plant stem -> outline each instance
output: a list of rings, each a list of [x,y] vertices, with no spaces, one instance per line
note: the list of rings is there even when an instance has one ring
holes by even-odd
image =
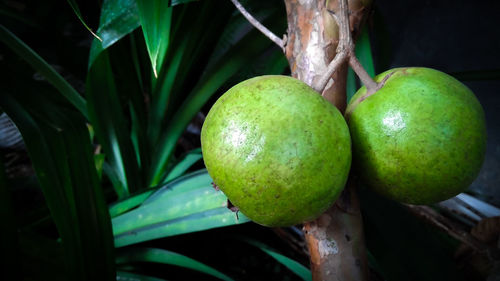
[[[369,75],[357,59],[355,55],[353,42],[349,24],[349,20],[347,0],[339,0],[339,11],[337,16],[333,11],[329,11],[334,19],[335,19],[339,28],[339,43],[337,49],[337,54],[333,60],[331,61],[323,75],[312,87],[317,91],[322,93],[331,77],[344,62],[347,61],[356,74],[358,76],[370,95],[377,91],[383,84],[375,82]]]
[[[231,0],[232,2],[244,17],[255,27],[260,31],[267,37],[272,41],[275,43],[284,51],[284,45],[283,40],[278,37],[272,32],[264,26],[247,11],[238,1],[239,0]]]
[[[349,23],[348,6],[346,0],[342,0],[338,2],[339,6],[339,14],[340,15],[336,16],[334,11],[328,11],[336,21],[339,28],[339,43],[336,51],[337,53],[334,59],[331,61],[323,75],[314,85],[313,83],[313,87],[318,93],[323,93],[324,90],[333,73],[350,57],[353,52],[354,48],[350,32]]]
[[[345,89],[346,83],[347,61],[354,52],[354,47],[349,26],[349,11],[346,1],[335,1],[313,0],[308,1],[292,0],[285,0],[287,10],[288,30],[288,42],[286,46],[286,54],[293,76],[305,82],[322,94],[324,98],[337,107],[342,113],[345,109],[346,95]],[[362,219],[355,187],[353,181],[349,180],[344,190],[334,205],[314,221],[304,223],[304,232],[310,255],[311,268],[313,280],[350,281],[360,281],[367,280],[368,270],[364,240]],[[357,0],[349,0],[355,2],[353,6],[355,10],[350,13],[358,16],[352,18],[353,29],[359,30],[367,7]],[[336,24],[337,17],[342,24]],[[338,25],[339,32],[334,32]]]
[[[379,89],[381,85],[373,80],[361,64],[355,55],[351,55],[349,58],[349,64],[361,81],[363,85],[367,88],[367,93],[373,94],[374,93]]]

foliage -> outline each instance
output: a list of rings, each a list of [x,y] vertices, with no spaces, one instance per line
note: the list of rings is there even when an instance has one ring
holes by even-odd
[[[177,142],[193,118],[213,95],[228,87],[230,79],[243,79],[240,69],[255,69],[256,73],[279,74],[285,69],[286,61],[265,37],[250,28],[229,2],[214,6],[209,2],[108,0],[103,3],[100,20],[89,54],[84,96],[79,93],[56,69],[5,27],[1,26],[0,39],[14,54],[8,61],[12,66],[21,58],[25,63],[10,73],[2,87],[1,107],[16,124],[22,134],[50,213],[46,213],[55,224],[59,240],[66,267],[61,276],[79,276],[80,280],[113,279],[115,274],[114,248],[159,238],[240,223],[249,221],[242,214],[238,216],[228,209],[226,196],[212,188],[210,179],[204,170],[180,177],[202,158],[199,149],[176,153]],[[255,4],[263,9],[260,17],[271,26],[283,28],[283,17],[277,17],[277,9],[269,5]],[[203,264],[175,254],[178,265],[184,265],[230,280],[226,276]],[[138,250],[116,252],[119,264],[133,257],[151,257]],[[90,31],[76,1],[67,1],[82,24]],[[28,64],[44,80],[30,83]],[[28,233],[36,233],[38,222],[31,222]],[[172,257],[173,253],[156,248],[155,252]],[[113,204],[106,206],[105,193]],[[263,60],[267,61],[264,68],[256,64]],[[133,274],[120,270],[118,276]],[[47,249],[59,243],[47,243]],[[115,195],[109,195],[110,186]]]

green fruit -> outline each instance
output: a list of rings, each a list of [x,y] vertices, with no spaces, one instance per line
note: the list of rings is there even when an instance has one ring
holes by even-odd
[[[351,144],[347,124],[339,111],[305,83],[287,76],[261,76],[241,82],[229,90],[215,103],[208,114],[202,129],[201,140],[204,161],[208,171],[214,182],[240,211],[255,222],[268,226],[288,226],[314,219],[327,209],[337,198],[345,185],[351,162]]]
[[[399,68],[384,72],[374,79],[379,83],[387,74],[392,74],[381,89],[366,98],[366,87],[361,88],[351,100],[346,113],[353,143],[353,165],[366,184],[381,194],[397,201],[414,204],[429,204],[450,198],[465,190],[477,176],[483,161],[486,147],[486,132],[484,114],[481,106],[475,96],[466,86],[447,74],[429,68]]]

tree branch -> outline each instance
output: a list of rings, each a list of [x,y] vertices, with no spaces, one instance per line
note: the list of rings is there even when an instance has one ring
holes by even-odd
[[[255,27],[260,31],[267,37],[276,44],[284,51],[284,44],[282,39],[278,37],[272,32],[264,26],[247,11],[238,1],[239,0],[231,0],[231,1],[245,18]]]
[[[376,92],[383,84],[379,83],[376,83],[370,76],[353,53],[349,58],[349,64],[361,81],[363,85],[367,88],[367,92],[372,94]]]
[[[350,29],[347,0],[339,0],[339,15],[337,16],[333,11],[329,11],[339,27],[339,43],[337,49],[337,56],[331,61],[322,77],[312,87],[317,91],[321,93],[323,92],[328,82],[335,71],[347,60],[349,64],[364,85],[367,89],[368,96],[374,93],[384,85],[386,79],[379,83],[375,82],[369,75],[363,67],[355,55],[354,46]]]
[[[349,0],[349,8],[347,2],[316,0],[285,0],[287,15],[288,29],[287,34],[286,55],[289,62],[292,76],[306,83],[321,93],[326,100],[343,112],[346,104],[346,86],[348,50],[354,50],[350,29],[359,30],[368,9],[369,1],[359,0]],[[353,180],[348,180],[346,187],[333,206],[315,220],[304,223],[304,232],[310,255],[311,269],[313,280],[318,281],[362,281],[368,279],[368,269],[365,248],[362,219],[355,187]],[[336,22],[336,17],[344,17],[342,28]]]
[[[349,20],[347,0],[339,0],[339,14],[340,15],[336,16],[335,12],[330,10],[328,11],[336,21],[339,28],[339,43],[336,51],[337,53],[335,57],[330,63],[322,76],[317,82],[313,84],[313,89],[322,94],[328,82],[333,74],[345,61],[349,59],[354,50],[354,46],[350,32],[349,24]]]

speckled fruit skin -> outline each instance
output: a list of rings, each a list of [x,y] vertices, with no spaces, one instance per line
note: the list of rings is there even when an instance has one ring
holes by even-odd
[[[366,87],[361,88],[351,100],[346,113],[353,143],[353,165],[366,184],[381,194],[398,201],[413,204],[430,204],[450,198],[465,190],[477,176],[483,161],[486,147],[486,132],[484,114],[480,104],[472,92],[464,85],[452,77],[439,71],[427,68],[400,68],[387,71],[374,78],[378,83],[388,74],[393,73],[382,88],[362,101],[362,97],[366,94]]]
[[[253,221],[266,226],[288,226],[314,219],[329,207],[335,201],[345,185],[351,162],[351,145],[348,127],[341,113],[305,83],[288,76],[260,76],[239,83],[224,94],[214,105],[208,114],[202,129],[201,140],[203,157],[207,169],[213,180],[239,210]]]

